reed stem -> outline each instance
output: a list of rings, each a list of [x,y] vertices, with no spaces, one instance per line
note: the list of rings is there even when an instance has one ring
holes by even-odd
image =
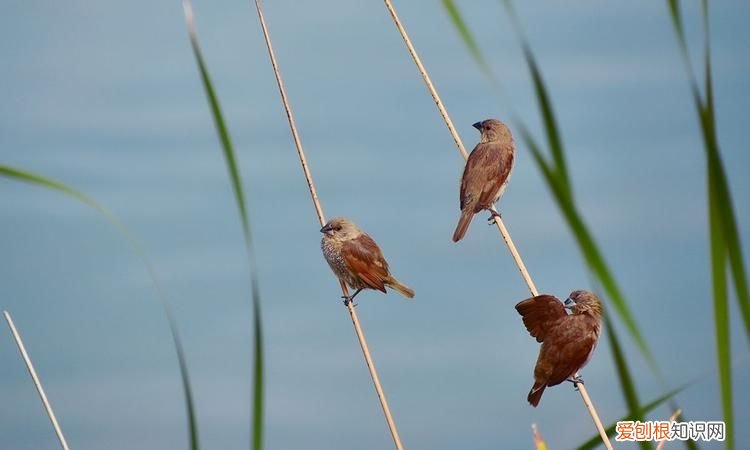
[[[681,413],[681,409],[677,408],[674,412],[668,421],[670,425],[674,422]],[[663,450],[663,449],[668,441],[666,440],[662,440],[657,446],[655,450]]]
[[[427,88],[439,111],[460,153],[466,161],[468,153],[430,77],[397,14],[390,0],[383,0],[389,13],[424,81]],[[495,216],[495,224],[511,255],[518,269],[532,296],[538,296],[538,291],[521,257],[514,244],[510,234],[500,216]],[[578,390],[607,449],[614,450],[605,429],[583,383],[578,383]],[[492,211],[497,212],[493,206]]]
[[[8,311],[3,311],[4,316],[28,371],[30,375],[48,416],[52,424],[57,437],[63,450],[69,450],[68,445],[49,401],[39,378],[37,374],[20,335]]]
[[[310,169],[307,162],[301,140],[292,112],[280,72],[263,12],[259,0],[255,0],[255,5],[272,66],[295,145],[319,223],[322,227],[326,222],[320,200],[318,196]],[[394,420],[383,389],[363,331],[360,324],[353,302],[346,302],[345,304],[350,315],[355,332],[357,337],[371,377],[391,435],[397,450],[403,450],[403,446]],[[339,281],[343,295],[348,297],[349,293],[345,284]]]

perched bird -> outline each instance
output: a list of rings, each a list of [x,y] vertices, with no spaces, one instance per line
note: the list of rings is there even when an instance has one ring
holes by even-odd
[[[515,307],[523,319],[523,323],[532,337],[542,344],[534,371],[534,383],[527,398],[531,406],[537,406],[546,387],[557,385],[567,380],[575,384],[583,382],[579,377],[572,378],[589,360],[596,346],[599,337],[601,325],[601,304],[595,294],[582,290],[576,290],[571,293],[564,306],[556,297],[549,295],[541,295],[521,301]],[[567,314],[565,309],[570,309],[571,313]]]
[[[469,156],[465,166],[461,182],[460,193],[460,203],[461,215],[452,240],[457,242],[464,237],[474,215],[480,211],[490,209],[500,198],[509,180],[514,161],[514,145],[511,133],[507,126],[499,120],[489,119],[472,125],[480,131],[480,140]],[[494,217],[494,212],[490,218]]]
[[[341,217],[337,217],[330,220],[320,230],[324,235],[321,241],[321,247],[325,258],[333,271],[339,279],[355,290],[354,294],[345,298],[345,303],[351,302],[358,293],[365,289],[375,289],[386,293],[386,286],[396,290],[407,298],[413,298],[415,294],[413,290],[400,282],[390,273],[388,264],[384,258],[380,249],[372,238],[347,219]]]

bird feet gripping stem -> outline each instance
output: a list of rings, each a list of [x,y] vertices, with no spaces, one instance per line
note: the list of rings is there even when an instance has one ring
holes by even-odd
[[[499,212],[490,210],[490,215],[487,220],[488,221],[488,225],[492,225],[496,223],[497,223],[497,219],[502,219],[501,215]]]
[[[570,382],[571,382],[576,390],[578,390],[578,384],[584,384],[584,380],[583,379],[580,375],[577,375],[566,380]]]
[[[358,306],[356,305],[358,304],[354,303],[353,298],[355,296],[348,296],[342,295],[341,297],[343,300],[344,305],[348,307],[350,303],[354,307]]]
[[[344,305],[348,307],[350,303],[354,307],[358,306],[357,305],[357,304],[353,302],[354,298],[362,291],[362,289],[358,289],[350,296],[342,295],[341,297],[343,300]]]

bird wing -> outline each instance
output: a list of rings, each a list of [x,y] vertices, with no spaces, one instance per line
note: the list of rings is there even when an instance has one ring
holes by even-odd
[[[498,143],[480,143],[474,149],[468,159],[463,173],[460,194],[460,204],[462,211],[467,204],[475,204],[475,213],[489,206],[495,201],[498,194],[510,175],[514,155],[513,151],[503,151],[499,152],[493,147],[503,145]]]
[[[567,317],[563,304],[555,297],[551,295],[540,295],[519,302],[515,307],[519,314],[522,316],[524,324],[531,336],[536,338],[537,342],[542,342],[545,340],[547,333],[557,321]]]
[[[388,265],[383,256],[379,248],[372,238],[365,234],[363,234],[342,244],[341,254],[346,264],[354,275],[355,275],[364,283],[371,288],[386,292],[384,281],[389,278],[389,272]]]
[[[590,323],[591,319],[582,315],[570,315],[551,330],[541,350],[539,359],[535,373],[535,377],[543,374],[547,386],[553,386],[561,383],[572,376],[587,363],[596,345],[598,338],[595,324]]]

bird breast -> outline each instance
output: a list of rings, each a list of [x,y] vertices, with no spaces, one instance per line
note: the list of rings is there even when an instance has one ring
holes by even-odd
[[[321,247],[324,257],[331,268],[338,278],[346,283],[351,287],[355,289],[365,287],[359,278],[355,276],[344,260],[341,250],[343,243],[326,236],[325,235],[321,241]]]

